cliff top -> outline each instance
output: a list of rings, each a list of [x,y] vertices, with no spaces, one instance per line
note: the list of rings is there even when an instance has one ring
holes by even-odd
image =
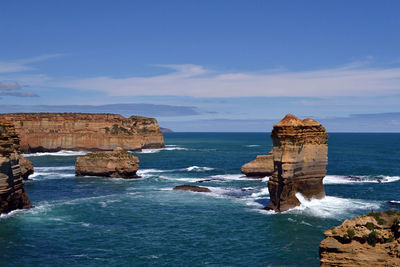
[[[134,115],[127,118],[119,114],[109,113],[82,113],[66,112],[62,113],[40,112],[35,112],[33,113],[6,113],[0,114],[0,118],[10,116],[30,118],[30,117],[37,118],[45,118],[57,116],[66,117],[72,117],[82,119],[86,119],[89,117],[97,117],[97,118],[106,116],[107,117],[122,119],[126,119],[147,120],[154,120],[154,118],[145,117],[141,116],[136,116]]]
[[[299,118],[292,114],[287,114],[280,122],[274,125],[274,127],[285,127],[290,126],[294,127],[299,126],[320,126],[321,124],[313,119],[307,118],[303,120],[299,119]]]

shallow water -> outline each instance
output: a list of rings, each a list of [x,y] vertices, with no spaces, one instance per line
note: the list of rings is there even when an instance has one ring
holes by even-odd
[[[266,154],[273,147],[268,135],[259,133],[167,133],[165,137],[167,147],[163,149],[150,149],[136,154],[140,159],[140,179],[131,180],[81,177],[74,177],[74,164],[76,156],[86,153],[69,151],[26,155],[35,164],[35,173],[30,181],[25,182],[25,188],[35,208],[28,211],[17,211],[0,217],[0,266],[31,265],[88,265],[92,266],[125,265],[157,265],[265,266],[290,265],[319,266],[318,247],[324,231],[345,219],[371,211],[390,208],[384,201],[400,201],[400,134],[330,134],[328,175],[324,181],[327,197],[322,200],[307,201],[299,195],[302,205],[282,214],[261,210],[269,201],[267,186],[268,179],[247,179],[240,174],[240,166],[261,154]],[[173,186],[191,184],[210,187],[212,194],[174,191]],[[347,175],[360,177],[355,181],[348,180]],[[211,181],[199,182],[205,179],[216,179]]]

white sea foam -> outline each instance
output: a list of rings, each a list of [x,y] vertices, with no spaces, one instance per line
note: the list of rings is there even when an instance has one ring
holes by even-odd
[[[73,173],[54,172],[48,171],[50,172],[45,172],[35,171],[35,173],[29,176],[29,180],[35,180],[54,179],[60,179],[68,177],[75,177],[75,174]]]
[[[257,179],[250,179],[245,176],[242,174],[224,174],[220,175],[214,175],[210,177],[213,178],[222,179],[231,180],[252,180],[257,181]]]
[[[325,184],[342,184],[363,183],[388,183],[395,182],[400,180],[400,176],[385,176],[381,175],[377,176],[370,177],[372,176],[351,176],[331,175],[327,175],[323,180],[324,185]]]
[[[246,147],[260,147],[260,145],[246,145]]]
[[[174,145],[167,145],[163,148],[157,148],[147,149],[143,149],[140,151],[130,151],[133,153],[140,153],[144,154],[153,153],[159,153],[159,152],[164,150],[165,151],[183,150],[188,150],[187,148],[181,147]]]
[[[314,199],[308,200],[301,194],[297,192],[296,196],[302,204],[284,213],[303,214],[308,214],[313,216],[331,218],[336,218],[341,215],[346,215],[355,211],[360,210],[376,210],[380,208],[380,204],[378,202],[355,199],[351,199],[328,196],[322,199]]]
[[[37,171],[41,171],[45,172],[52,171],[56,171],[71,170],[75,170],[75,166],[57,166],[55,167],[35,167],[34,170]]]
[[[184,170],[188,171],[201,172],[205,171],[209,171],[214,170],[214,168],[208,167],[192,166],[189,167]]]
[[[78,156],[88,154],[86,153],[90,153],[86,151],[76,151],[64,150],[60,150],[62,151],[54,152],[43,152],[33,153],[23,154],[24,157],[30,157],[47,156]]]
[[[268,187],[264,188],[263,188],[258,192],[252,193],[251,196],[252,197],[256,198],[264,196],[268,196],[270,195],[269,192]]]

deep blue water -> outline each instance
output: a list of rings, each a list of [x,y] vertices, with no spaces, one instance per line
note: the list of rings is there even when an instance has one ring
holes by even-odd
[[[147,150],[142,153],[135,153],[140,159],[140,173],[143,178],[135,180],[78,177],[74,177],[75,152],[64,152],[28,155],[35,166],[36,173],[30,181],[25,182],[25,188],[35,208],[28,211],[19,211],[0,217],[0,266],[66,265],[113,266],[273,266],[283,265],[304,266],[319,266],[318,249],[324,230],[341,223],[345,219],[374,210],[388,209],[384,201],[393,200],[400,201],[400,134],[330,134],[328,175],[324,180],[327,196],[324,200],[302,201],[302,206],[281,214],[261,210],[268,202],[267,179],[259,180],[242,178],[239,168],[259,154],[266,154],[273,147],[269,135],[258,133],[165,133],[167,148],[162,150]],[[212,188],[212,194],[171,191],[175,185],[194,184]],[[346,179],[347,175],[361,176],[362,181],[352,182]],[[211,178],[224,179],[198,184],[199,180]]]

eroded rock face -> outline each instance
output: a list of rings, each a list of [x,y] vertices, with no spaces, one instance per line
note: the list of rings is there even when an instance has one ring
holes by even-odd
[[[19,155],[19,163],[21,171],[21,175],[24,180],[27,180],[30,175],[34,173],[34,166],[32,162],[24,157],[25,156]]]
[[[19,114],[1,114],[0,118],[13,122],[16,131],[20,138],[21,150],[24,152],[35,152],[67,150],[111,150],[117,147],[121,147],[127,150],[140,150],[143,148],[159,148],[164,147],[164,142],[162,133],[155,119],[135,116],[128,118],[114,114],[92,114],[70,113],[23,113]]]
[[[252,161],[242,166],[241,171],[244,174],[249,177],[260,178],[272,175],[272,174],[274,170],[274,165],[273,156],[271,152],[269,155],[258,155],[255,160]]]
[[[19,165],[19,139],[12,124],[6,121],[0,120],[0,213],[6,213],[18,209],[24,209],[32,207],[31,203],[25,192],[23,185],[20,166]]]
[[[325,238],[320,245],[320,260],[321,266],[400,266],[400,212],[390,211],[374,212],[367,215],[356,217],[350,220],[345,220],[341,225],[328,230],[324,232]]]
[[[117,148],[110,152],[96,152],[90,153],[86,155],[78,157],[76,161],[75,171],[76,175],[81,176],[96,176],[116,178],[139,178],[136,173],[139,168],[139,159],[121,148]]]
[[[271,135],[274,146],[272,152],[274,163],[274,171],[268,183],[268,187],[270,194],[270,202],[267,208],[280,212],[301,205],[295,194],[300,193],[307,198],[323,198],[325,193],[322,181],[326,174],[327,156],[328,151],[327,140],[327,134],[324,127],[319,123],[311,119],[301,120],[294,116],[289,114],[277,124],[273,128]]]

